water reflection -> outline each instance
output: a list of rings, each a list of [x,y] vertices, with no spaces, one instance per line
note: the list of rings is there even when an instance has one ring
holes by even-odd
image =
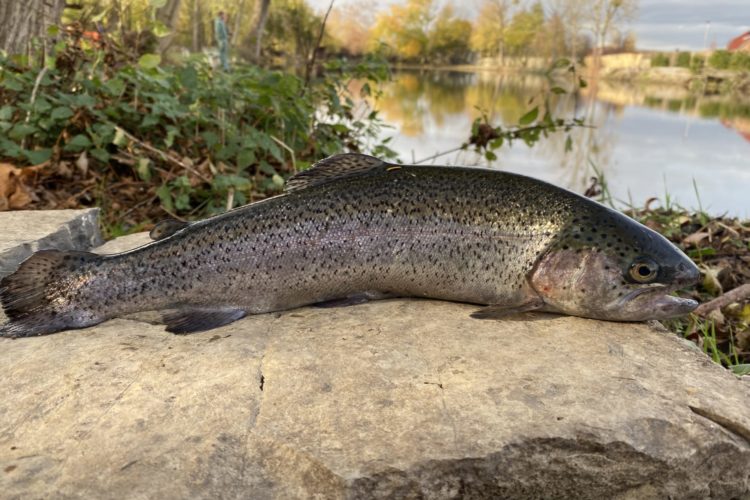
[[[566,133],[553,134],[530,149],[520,142],[500,151],[500,158],[491,166],[544,179],[582,192],[589,183],[595,168],[604,172],[614,197],[622,202],[642,203],[648,198],[668,191],[672,199],[688,207],[698,206],[693,180],[698,186],[702,204],[713,212],[750,216],[750,205],[747,200],[750,189],[750,102],[719,96],[694,96],[687,89],[671,86],[627,86],[594,81],[578,95],[553,96],[549,103],[557,117],[581,117],[593,127],[571,131],[572,150],[566,153]],[[405,162],[416,161],[458,146],[468,139],[472,120],[486,113],[493,122],[508,126],[516,123],[533,102],[539,102],[547,81],[536,75],[512,75],[487,72],[405,71],[395,74],[392,81],[382,86],[382,94],[376,105],[385,121],[395,127],[385,134],[395,136],[391,144]],[[436,163],[467,165],[487,164],[484,159],[468,150],[437,159]]]

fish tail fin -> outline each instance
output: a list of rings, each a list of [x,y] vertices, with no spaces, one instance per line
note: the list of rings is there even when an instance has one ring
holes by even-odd
[[[0,280],[0,303],[10,321],[0,327],[0,337],[22,337],[52,333],[64,329],[79,328],[95,324],[103,320],[76,304],[75,299],[81,288],[86,286],[86,279],[76,279],[84,276],[83,268],[105,257],[91,253],[76,251],[43,250],[36,253],[21,263],[16,271]]]

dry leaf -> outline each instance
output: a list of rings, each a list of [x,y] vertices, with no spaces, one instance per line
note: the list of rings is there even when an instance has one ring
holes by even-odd
[[[17,168],[10,164],[4,163],[0,163],[0,210],[20,209],[24,208],[33,201],[35,198],[32,192],[23,182],[24,178],[27,174],[33,172],[23,169]]]
[[[691,234],[683,239],[683,243],[687,244],[691,244],[697,246],[701,241],[709,236],[708,232],[703,231],[699,231]]]

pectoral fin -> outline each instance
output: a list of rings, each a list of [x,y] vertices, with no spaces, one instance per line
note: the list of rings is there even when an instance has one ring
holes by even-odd
[[[323,301],[313,304],[314,307],[323,308],[329,308],[344,307],[366,303],[372,300],[377,300],[397,297],[397,295],[389,293],[383,292],[368,291],[351,295],[346,297]]]
[[[213,329],[233,322],[243,317],[247,314],[245,310],[230,307],[222,308],[187,307],[163,314],[163,320],[166,325],[166,331],[177,334],[185,334],[198,332]]]
[[[521,304],[506,305],[498,304],[487,306],[471,314],[471,317],[477,319],[501,319],[515,314],[542,309],[545,305],[544,301],[539,297],[535,297]]]

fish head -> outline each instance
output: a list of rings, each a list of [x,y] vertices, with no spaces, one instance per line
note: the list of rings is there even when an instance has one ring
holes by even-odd
[[[699,281],[700,273],[697,267],[686,255],[660,234],[617,212],[597,206],[597,210],[575,217],[537,262],[529,277],[532,286],[545,302],[545,310],[598,319],[617,321],[639,321],[669,318],[687,314],[698,306],[697,301],[673,296],[675,290],[695,285]]]

